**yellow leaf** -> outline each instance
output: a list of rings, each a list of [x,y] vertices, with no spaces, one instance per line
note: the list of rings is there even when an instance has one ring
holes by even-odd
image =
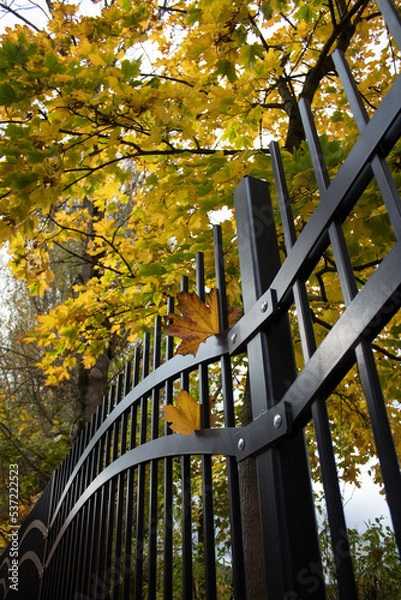
[[[93,65],[98,66],[104,66],[106,63],[103,57],[99,54],[94,53],[90,53],[88,56]]]
[[[170,313],[167,318],[172,319],[172,323],[167,327],[167,334],[179,337],[183,340],[176,351],[181,354],[196,354],[200,344],[205,341],[208,337],[219,333],[219,322],[218,307],[217,290],[212,290],[207,299],[207,304],[203,302],[196,293],[179,292],[178,297],[178,308],[182,315],[181,317]]]
[[[178,308],[182,316],[175,315],[171,313],[167,317],[172,321],[165,330],[167,334],[181,338],[182,342],[177,349],[177,353],[185,355],[190,354],[196,355],[200,344],[210,337],[220,333],[218,301],[217,289],[214,289],[207,295],[205,304],[196,293],[180,292],[177,297],[178,301]],[[239,318],[241,310],[237,309],[229,309],[229,327],[232,327]]]
[[[177,407],[170,405],[163,406],[166,421],[168,422],[171,429],[183,435],[189,435],[201,428],[201,421],[200,406],[196,401],[191,394],[183,390],[179,394],[177,398]]]

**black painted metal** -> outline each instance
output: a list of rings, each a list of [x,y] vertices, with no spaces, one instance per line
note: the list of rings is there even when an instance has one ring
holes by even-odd
[[[219,598],[219,576],[231,576],[230,598],[246,599],[238,461],[256,456],[268,599],[325,598],[324,579],[318,576],[320,559],[303,430],[308,421],[314,424],[335,561],[340,599],[357,598],[326,402],[328,396],[356,363],[366,398],[397,542],[401,549],[401,476],[384,400],[370,343],[401,307],[401,200],[385,159],[401,135],[401,78],[396,79],[381,105],[369,121],[344,56],[338,51],[332,56],[361,136],[330,183],[310,107],[303,101],[299,104],[322,201],[297,239],[278,145],[272,142],[270,149],[287,258],[280,266],[274,222],[277,218],[270,205],[268,185],[246,177],[235,192],[236,213],[245,315],[229,332],[221,229],[214,227],[215,278],[218,292],[221,333],[202,344],[196,356],[174,356],[174,340],[167,336],[164,354],[160,319],[156,320],[154,332],[135,348],[135,356],[79,438],[20,531],[21,595],[7,588],[8,554],[0,559],[0,598],[31,600],[93,600],[100,597],[114,600]],[[342,225],[373,176],[377,182],[395,234],[395,244],[360,291],[356,285]],[[318,347],[305,283],[328,246],[333,251],[346,309]],[[171,404],[181,387],[200,397],[202,431],[182,437],[160,423],[161,404]],[[233,361],[240,352],[247,356],[254,422],[240,429],[234,399]],[[219,549],[217,518],[220,502],[226,502],[231,555],[225,551],[223,571],[218,559]],[[209,396],[218,370],[224,426],[211,429]],[[295,307],[304,360],[302,371],[296,373],[288,314]],[[376,0],[397,43],[401,43],[401,24],[398,12],[389,0]],[[203,254],[196,258],[196,291],[202,300],[207,292]],[[214,461],[224,462],[227,479],[226,491],[216,483]],[[189,290],[189,280],[183,277],[182,290]],[[174,302],[169,298],[167,312],[174,312]]]
[[[299,573],[307,572],[310,564],[321,565],[305,442],[302,430],[275,447],[264,451],[256,457],[264,548],[267,589],[266,597],[283,598],[293,595],[305,596],[306,586]],[[234,193],[242,285],[242,291],[245,314],[269,286],[280,266],[273,211],[267,183],[246,177]],[[295,367],[288,316],[284,313],[270,327],[254,336],[247,346],[249,376],[253,417],[255,423],[262,413],[275,406],[277,399],[281,397],[287,384],[295,379]],[[307,597],[324,598],[324,583],[321,579]],[[272,418],[278,430],[282,427],[276,416]],[[263,437],[263,430],[258,433]]]
[[[320,397],[312,404],[311,409],[320,460],[323,486],[324,487],[330,530],[335,557],[335,565],[339,587],[340,598],[357,598],[356,588],[351,555],[337,471],[325,398]],[[278,145],[272,141],[270,148],[283,230],[287,249],[291,250],[296,240],[296,234],[285,175]],[[298,320],[302,346],[305,363],[309,360],[317,348],[305,281],[297,280],[294,285],[294,301],[298,316]],[[341,556],[335,551],[341,547]]]

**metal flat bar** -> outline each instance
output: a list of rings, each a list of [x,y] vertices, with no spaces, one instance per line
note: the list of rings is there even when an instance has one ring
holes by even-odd
[[[372,169],[384,201],[397,239],[401,239],[401,199],[389,168],[383,157],[380,153],[372,157],[371,163]],[[347,63],[343,52],[336,50],[332,56],[337,72],[341,80],[359,131],[363,131],[369,121],[369,118],[348,64]]]
[[[345,218],[371,179],[372,173],[369,161],[380,147],[383,157],[392,149],[394,141],[401,135],[401,76],[399,76],[388,93],[342,165],[331,184],[326,196],[326,202],[318,205],[292,250],[269,287],[232,329],[228,341],[230,354],[237,353],[273,314],[268,310],[262,313],[261,306],[265,303],[271,301],[271,289],[275,290],[279,307],[290,293],[294,282],[303,273],[306,277],[312,272],[328,242],[325,231],[335,215]],[[262,214],[259,222],[263,223],[266,217]]]
[[[291,405],[293,422],[303,419],[310,402],[322,391],[332,390],[355,362],[354,350],[362,339],[372,340],[399,309],[401,302],[401,273],[399,267],[401,260],[401,243],[399,242],[392,249],[332,328],[297,378],[282,398],[281,402],[287,402]]]
[[[82,464],[97,442],[117,418],[132,405],[136,403],[145,395],[150,393],[153,387],[159,386],[163,385],[166,380],[178,378],[181,372],[186,372],[196,369],[199,364],[205,361],[211,363],[220,358],[221,355],[228,352],[227,335],[225,332],[217,336],[211,336],[205,343],[201,344],[200,348],[196,357],[189,355],[184,356],[177,355],[167,362],[163,364],[154,372],[150,374],[133,389],[116,407],[110,415],[105,417],[100,427],[88,444],[68,478],[60,494],[60,498],[53,514],[51,525],[52,526],[57,517],[65,497],[73,482]]]
[[[216,455],[235,456],[234,428],[220,428],[200,431],[189,436],[173,435],[157,439],[137,447],[126,453],[103,470],[83,493],[68,515],[54,543],[50,549],[46,565],[50,562],[63,533],[77,513],[92,495],[111,479],[124,471],[155,459],[160,459],[164,457],[186,456],[207,454]]]

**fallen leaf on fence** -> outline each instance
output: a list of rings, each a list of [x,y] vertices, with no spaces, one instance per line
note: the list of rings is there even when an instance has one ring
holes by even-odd
[[[183,435],[189,435],[201,428],[201,421],[200,404],[195,400],[191,394],[183,390],[178,395],[176,402],[178,406],[168,405],[163,406],[166,420],[172,430]]]
[[[168,317],[172,322],[166,327],[166,334],[181,338],[182,341],[177,349],[177,353],[185,355],[190,354],[196,355],[200,344],[213,335],[220,334],[219,317],[218,294],[216,288],[206,295],[206,300],[204,303],[196,293],[180,292],[177,297],[178,302],[177,307],[182,316],[169,313]],[[229,325],[230,329],[237,322],[241,315],[241,310],[238,308],[229,308],[228,313]]]

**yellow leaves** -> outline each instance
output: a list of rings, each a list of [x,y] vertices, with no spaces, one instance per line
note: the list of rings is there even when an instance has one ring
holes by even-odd
[[[170,314],[167,317],[173,321],[167,328],[166,333],[179,337],[183,340],[176,351],[181,354],[196,354],[200,344],[209,337],[218,333],[220,329],[219,324],[218,304],[217,291],[213,290],[208,296],[205,303],[200,300],[199,296],[195,293],[182,292],[177,296],[178,300],[178,308],[182,316]]]
[[[189,435],[201,428],[201,421],[200,406],[189,392],[182,390],[177,397],[177,406],[169,405],[165,405],[163,408],[165,414],[165,418],[172,430],[183,435]]]
[[[182,354],[196,354],[200,344],[210,337],[220,332],[218,298],[218,294],[215,288],[207,295],[205,304],[196,293],[180,292],[177,297],[178,301],[178,308],[182,316],[178,316],[170,313],[167,317],[173,321],[166,327],[166,333],[181,338],[182,341],[177,349],[177,353]],[[231,309],[229,311],[229,327],[231,327],[236,323],[240,316],[240,309]]]

